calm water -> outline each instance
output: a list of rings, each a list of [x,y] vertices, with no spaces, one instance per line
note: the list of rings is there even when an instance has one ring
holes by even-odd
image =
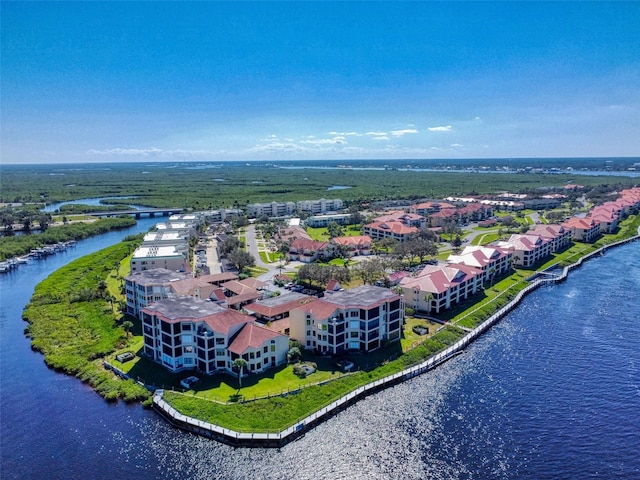
[[[233,478],[338,479],[368,478],[445,479],[496,479],[529,478],[533,479],[640,478],[640,355],[637,348],[640,334],[640,242],[622,247],[586,264],[571,275],[566,283],[536,291],[515,311],[461,355],[435,371],[360,402],[281,450],[235,449],[173,429],[152,412],[136,406],[109,405],[75,379],[49,371],[21,333],[25,326],[19,316],[35,284],[56,268],[78,256],[114,242],[125,235],[121,233],[84,241],[72,250],[0,277],[1,413],[1,479]]]

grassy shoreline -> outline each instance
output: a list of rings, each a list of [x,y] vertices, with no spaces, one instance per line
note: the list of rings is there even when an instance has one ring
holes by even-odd
[[[149,398],[149,392],[132,380],[124,381],[103,369],[101,359],[129,342],[121,322],[123,318],[116,315],[117,298],[109,287],[107,279],[110,275],[119,275],[123,261],[139,242],[136,238],[125,241],[74,261],[56,271],[36,286],[33,296],[23,312],[23,319],[29,323],[24,332],[31,340],[31,349],[43,353],[45,362],[49,367],[76,377],[90,385],[107,400],[122,398],[126,401],[145,400]]]

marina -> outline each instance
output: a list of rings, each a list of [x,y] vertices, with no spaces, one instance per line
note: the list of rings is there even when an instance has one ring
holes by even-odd
[[[0,262],[0,273],[6,273],[16,268],[22,264],[26,264],[31,260],[37,260],[49,256],[76,246],[77,242],[74,240],[59,243],[43,246],[32,250],[26,255],[11,258],[4,261]]]

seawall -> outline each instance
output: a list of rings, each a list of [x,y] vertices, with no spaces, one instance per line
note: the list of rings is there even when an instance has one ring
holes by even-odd
[[[184,415],[173,408],[163,398],[164,390],[156,390],[153,397],[153,408],[174,425],[185,430],[234,446],[253,447],[280,447],[301,436],[319,423],[326,420],[343,409],[368,395],[392,386],[429,371],[460,353],[468,346],[519,304],[525,296],[545,284],[562,282],[566,279],[570,271],[578,267],[586,260],[601,255],[608,249],[640,239],[639,235],[604,246],[580,258],[577,262],[563,268],[561,273],[553,276],[537,277],[515,296],[513,300],[496,312],[450,347],[418,364],[397,373],[362,386],[301,420],[288,428],[278,432],[261,433],[255,432],[239,432]]]

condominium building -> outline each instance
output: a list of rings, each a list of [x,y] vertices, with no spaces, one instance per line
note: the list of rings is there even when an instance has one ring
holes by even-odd
[[[153,303],[142,310],[142,319],[144,342],[144,354],[156,362],[173,372],[189,369],[196,369],[208,375],[220,370],[231,373],[233,369],[233,361],[239,357],[247,361],[246,373],[261,372],[269,368],[285,363],[289,345],[289,338],[255,323],[253,318],[236,311],[224,308],[212,303],[190,297],[173,297]]]
[[[348,290],[329,293],[323,298],[300,306],[290,312],[290,335],[305,348],[324,354],[339,354],[346,351],[355,351],[368,352],[379,348],[385,341],[399,341],[404,320],[404,304],[401,296],[385,288],[365,285]]]
[[[190,279],[191,275],[162,268],[151,269],[135,272],[125,278],[125,289],[127,309],[127,313],[140,319],[142,309],[152,303],[169,297],[172,292],[171,284],[177,282]]]
[[[600,236],[600,224],[591,218],[581,218],[573,217],[561,225],[572,232],[572,238],[577,241],[590,243],[594,241]]]
[[[312,214],[322,214],[328,212],[336,212],[341,211],[344,207],[343,201],[340,199],[326,199],[322,198],[318,200],[311,200],[297,201],[296,206],[298,211],[311,213]]]
[[[390,238],[402,242],[406,241],[412,234],[417,234],[419,231],[418,227],[408,226],[398,221],[392,221],[388,222],[374,222],[364,225],[363,230],[364,234],[369,236],[373,240],[377,241],[386,238]]]
[[[553,251],[554,242],[552,239],[535,234],[517,234],[511,235],[507,241],[500,241],[495,243],[495,246],[510,249],[513,253],[513,264],[521,267],[528,268],[551,255]]]
[[[492,281],[494,278],[510,271],[513,253],[510,249],[490,246],[468,246],[459,254],[453,254],[448,257],[447,262],[449,264],[465,265],[479,269],[483,272],[483,281]]]
[[[276,202],[274,201],[269,203],[256,203],[247,205],[247,214],[251,217],[257,217],[262,215],[266,215],[270,217],[279,217],[291,215],[296,211],[296,204],[293,202]]]
[[[158,268],[162,268],[175,271],[188,271],[189,269],[187,253],[178,249],[175,245],[161,245],[154,244],[150,245],[142,245],[135,250],[130,262],[130,266],[131,272],[135,272]]]
[[[527,234],[537,235],[550,240],[551,242],[551,252],[556,252],[568,247],[571,243],[572,234],[571,230],[564,227],[558,224],[539,224],[529,230]]]
[[[479,268],[458,264],[450,264],[445,266],[427,266],[415,276],[405,277],[400,280],[399,286],[403,291],[404,302],[407,306],[419,311],[428,313],[433,312],[438,313],[452,306],[465,300],[482,289],[485,273]]]

